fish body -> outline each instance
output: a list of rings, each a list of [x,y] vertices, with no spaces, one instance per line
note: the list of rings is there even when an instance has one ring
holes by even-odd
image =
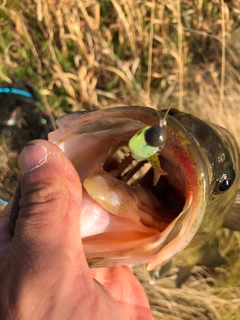
[[[224,260],[220,255],[214,245],[214,241],[217,230],[224,226],[229,227],[233,230],[240,230],[240,221],[238,211],[233,212],[232,208],[234,207],[235,200],[238,194],[239,182],[239,147],[236,141],[230,133],[224,128],[201,120],[191,115],[175,111],[174,116],[185,128],[188,131],[194,142],[196,142],[203,155],[202,161],[205,162],[207,171],[204,176],[208,176],[208,180],[202,182],[208,184],[208,190],[206,207],[202,221],[197,232],[187,247],[172,259],[163,272],[174,265],[179,266],[179,272],[177,280],[177,286],[180,287],[183,282],[187,279],[193,266],[197,264],[213,267],[223,264]],[[235,225],[229,225],[234,219]],[[231,184],[229,187],[228,182]]]
[[[207,254],[215,252],[213,248],[213,241],[216,231],[224,224],[233,204],[237,193],[240,170],[239,165],[239,149],[236,141],[228,131],[216,125],[202,121],[194,116],[171,109],[167,117],[166,133],[167,139],[163,148],[157,152],[162,168],[169,175],[161,176],[157,184],[153,186],[153,169],[147,165],[145,160],[135,163],[128,157],[124,156],[131,138],[140,130],[148,126],[157,126],[160,118],[164,117],[165,112],[143,107],[119,107],[86,113],[76,113],[65,116],[57,121],[58,129],[49,134],[49,140],[59,146],[68,156],[78,172],[83,185],[83,202],[81,210],[81,235],[86,256],[90,267],[106,267],[119,265],[145,263],[150,272],[163,265],[168,267],[172,262],[183,267],[182,276],[180,268],[179,286],[185,280],[193,265],[205,260]]]

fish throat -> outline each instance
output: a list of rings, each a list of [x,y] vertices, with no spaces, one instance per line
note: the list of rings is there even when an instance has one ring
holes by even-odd
[[[146,160],[142,160],[138,161],[132,158],[129,152],[127,145],[123,146],[127,141],[121,141],[121,147],[117,146],[112,148],[103,166],[103,170],[111,174],[117,180],[127,184],[126,193],[131,191],[137,195],[137,199],[134,199],[140,207],[148,208],[148,211],[153,218],[151,227],[160,227],[158,231],[163,231],[183,210],[186,200],[187,190],[186,192],[187,184],[186,175],[180,166],[176,162],[167,149],[163,148],[160,152],[156,154],[161,164],[161,168],[163,173],[159,178],[155,186],[154,183],[154,169],[150,163]]]

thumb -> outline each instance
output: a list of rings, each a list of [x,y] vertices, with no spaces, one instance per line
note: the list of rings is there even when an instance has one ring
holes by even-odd
[[[25,273],[24,261],[27,260],[28,266],[32,270],[45,270],[54,269],[53,263],[59,264],[59,261],[68,261],[72,263],[71,259],[75,258],[82,259],[87,266],[82,248],[80,233],[80,213],[82,193],[80,180],[78,175],[67,156],[57,147],[48,141],[42,140],[35,140],[27,145],[23,150],[19,157],[19,165],[23,173],[21,181],[21,198],[18,205],[20,209],[14,235],[8,255],[8,260],[14,258],[14,264],[20,274],[21,267]]]

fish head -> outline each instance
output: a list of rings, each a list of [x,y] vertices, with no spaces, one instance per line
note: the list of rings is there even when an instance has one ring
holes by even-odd
[[[181,120],[181,113],[170,111],[167,120],[166,130],[167,138],[165,145],[158,154],[162,169],[169,174],[160,178],[157,184],[153,186],[153,169],[147,165],[145,161],[133,163],[130,156],[126,156],[129,140],[141,129],[147,126],[157,126],[164,113],[146,107],[117,107],[91,112],[75,113],[67,115],[57,121],[58,129],[49,134],[49,140],[54,143],[66,153],[76,169],[83,184],[83,198],[81,210],[81,225],[79,229],[85,253],[90,267],[107,267],[121,265],[134,265],[140,263],[148,263],[148,271],[163,264],[187,247],[200,228],[206,212],[213,183],[217,177],[212,172],[208,153],[204,148],[204,137],[198,137],[199,133],[194,125],[189,131],[190,122],[186,125],[188,117]]]
[[[206,241],[214,237],[215,233],[223,224],[226,217],[230,212],[239,188],[240,171],[239,152],[239,147],[234,137],[224,128],[218,125],[204,121],[190,114],[184,113],[177,110],[173,110],[170,112],[172,116],[181,123],[184,128],[188,131],[190,139],[193,141],[202,153],[202,159],[205,163],[207,171],[204,176],[208,176],[208,185],[207,204],[203,219],[196,240],[199,243]],[[236,230],[238,230],[240,226],[236,226]]]

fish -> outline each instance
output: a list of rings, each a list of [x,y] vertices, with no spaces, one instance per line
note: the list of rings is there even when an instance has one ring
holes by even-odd
[[[86,112],[77,112],[68,114],[57,120],[57,129],[49,134],[49,140],[65,152],[77,171],[83,185],[83,198],[81,210],[81,223],[80,230],[84,251],[90,268],[107,267],[126,265],[146,264],[150,281],[154,282],[157,273],[165,272],[174,265],[180,266],[177,283],[179,287],[188,277],[194,265],[201,263],[213,266],[224,261],[214,246],[214,237],[217,230],[223,226],[228,226],[240,231],[240,221],[238,217],[238,210],[231,210],[238,192],[238,185],[240,172],[239,147],[234,137],[224,128],[175,109],[170,109],[166,118],[166,140],[164,146],[157,153],[162,169],[166,174],[161,176],[156,184],[153,184],[154,168],[144,159],[136,160],[132,157],[129,148],[129,141],[140,130],[148,126],[159,126],[159,119],[164,118],[166,111],[137,106],[124,106]]]

